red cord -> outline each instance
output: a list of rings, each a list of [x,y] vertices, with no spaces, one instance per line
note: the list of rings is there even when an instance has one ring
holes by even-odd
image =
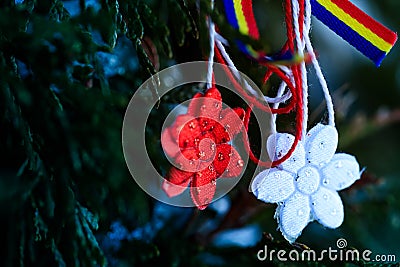
[[[288,113],[294,109],[296,104],[293,97],[288,105],[282,108],[272,109],[268,106],[261,103],[253,96],[247,94],[247,93],[237,81],[233,75],[230,68],[227,65],[218,48],[216,46],[215,51],[216,57],[219,63],[221,63],[223,67],[225,72],[228,76],[237,91],[248,101],[252,103],[256,107],[265,112],[276,114],[281,114]],[[274,66],[270,66],[274,73],[276,73],[287,85],[293,96],[296,90],[292,83],[291,83],[289,78],[279,69]]]
[[[290,158],[301,139],[303,123],[303,100],[302,89],[301,69],[299,65],[292,65],[291,68],[293,75],[295,84],[293,85],[288,77],[277,67],[269,64],[263,64],[268,67],[268,68],[263,80],[265,84],[275,72],[287,85],[292,94],[292,98],[288,105],[282,108],[272,109],[260,103],[255,97],[248,95],[232,74],[218,48],[215,46],[215,54],[218,61],[223,65],[224,70],[235,87],[247,101],[251,102],[252,104],[246,111],[245,120],[244,118],[245,131],[243,134],[243,139],[247,153],[249,154],[249,158],[255,163],[261,166],[269,168],[271,167],[275,167]],[[269,112],[275,114],[281,114],[288,113],[295,109],[296,111],[296,128],[295,139],[289,151],[281,158],[272,162],[261,161],[253,153],[251,149],[248,137],[248,127],[253,106],[253,105],[265,112]],[[288,39],[284,46],[282,51],[289,49],[293,54],[295,51],[295,35],[293,25],[293,16],[291,2],[290,0],[285,0],[285,19],[287,30],[287,35]],[[304,13],[304,0],[299,0],[299,7],[300,11],[299,18],[299,27],[301,39],[303,35]]]
[[[251,106],[249,106],[246,110],[245,116],[244,119],[244,123],[245,131],[244,131],[242,136],[243,142],[245,145],[246,152],[249,154],[249,158],[256,164],[263,167],[270,168],[272,164],[272,162],[270,161],[262,161],[256,157],[253,153],[251,149],[249,140],[248,135],[248,129],[251,113],[253,107]]]

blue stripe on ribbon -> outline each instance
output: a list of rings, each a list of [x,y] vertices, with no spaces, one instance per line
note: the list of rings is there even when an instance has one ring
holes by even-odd
[[[378,66],[379,66],[386,55],[386,53],[375,46],[370,42],[360,35],[346,24],[331,13],[323,6],[315,0],[311,0],[312,10],[312,14],[337,34],[353,46],[363,54],[369,58]]]
[[[225,12],[229,23],[233,28],[238,29],[239,29],[239,25],[237,20],[235,11],[234,6],[233,0],[224,0]]]

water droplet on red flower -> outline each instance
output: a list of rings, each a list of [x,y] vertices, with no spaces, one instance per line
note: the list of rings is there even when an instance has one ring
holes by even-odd
[[[199,153],[199,157],[204,157],[205,156],[205,152],[204,151],[200,151]]]
[[[241,167],[243,167],[244,163],[244,161],[242,160],[238,160],[237,165]]]
[[[229,123],[228,125],[227,123],[224,128],[225,128],[225,131],[228,131],[230,127]]]
[[[211,165],[209,165],[208,168],[210,171],[214,171],[214,167]]]
[[[193,129],[196,128],[196,125],[194,121],[193,121],[189,124],[189,128]]]
[[[219,103],[215,103],[214,106],[215,108],[219,108]]]
[[[220,161],[224,160],[224,157],[222,153],[220,152],[218,155],[218,160]]]
[[[201,110],[204,110],[202,111],[206,110],[206,105],[202,105],[201,108]]]
[[[212,182],[211,183],[214,185],[216,185],[216,180],[214,179],[210,181]]]

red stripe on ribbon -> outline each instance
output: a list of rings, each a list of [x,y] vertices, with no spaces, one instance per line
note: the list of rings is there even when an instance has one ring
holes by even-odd
[[[253,11],[252,2],[252,0],[241,0],[242,10],[245,17],[249,31],[249,36],[255,39],[259,39],[259,33],[257,25],[255,19]]]
[[[338,7],[342,9],[352,17],[376,34],[378,36],[387,42],[392,45],[396,42],[397,38],[397,34],[392,31],[380,23],[375,20],[360,9],[349,1],[347,0],[331,0],[331,2],[338,6]]]

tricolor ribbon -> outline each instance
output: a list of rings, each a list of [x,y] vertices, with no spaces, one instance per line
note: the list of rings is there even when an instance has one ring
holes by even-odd
[[[337,34],[374,62],[378,67],[394,45],[397,39],[397,34],[381,24],[369,16],[349,1],[347,0],[311,0],[312,10],[312,14]],[[259,39],[259,33],[253,13],[252,0],[224,0],[225,11],[229,24],[241,33],[249,36],[255,39]],[[247,55],[258,60],[274,61],[278,60],[287,59],[294,61],[287,54],[285,50],[281,55],[269,57],[261,51],[257,51],[249,45],[237,40],[240,50]]]
[[[257,40],[259,39],[259,33],[257,25],[254,16],[251,0],[224,0],[224,4],[226,16],[229,23],[234,29],[238,30],[241,34],[249,36]],[[238,40],[237,44],[240,50],[244,53],[252,57],[257,59],[263,56],[263,53],[255,50],[249,45],[242,42]]]
[[[337,34],[357,49],[363,54],[369,58],[378,66],[379,66],[384,58],[389,52],[394,45],[397,39],[397,34],[381,24],[369,16],[357,7],[347,0],[311,0],[312,10],[312,14]]]
[[[241,34],[249,36],[256,40],[260,37],[258,28],[255,19],[254,15],[253,10],[252,0],[223,0],[224,4],[226,16],[229,23],[234,29],[238,30]],[[241,51],[242,52],[252,58],[260,62],[268,62],[279,63],[283,65],[302,61],[304,58],[294,55],[288,51],[282,51],[279,53],[269,56],[268,57],[264,51],[259,51],[255,49],[249,44],[244,44],[241,40],[236,40],[236,43]]]

